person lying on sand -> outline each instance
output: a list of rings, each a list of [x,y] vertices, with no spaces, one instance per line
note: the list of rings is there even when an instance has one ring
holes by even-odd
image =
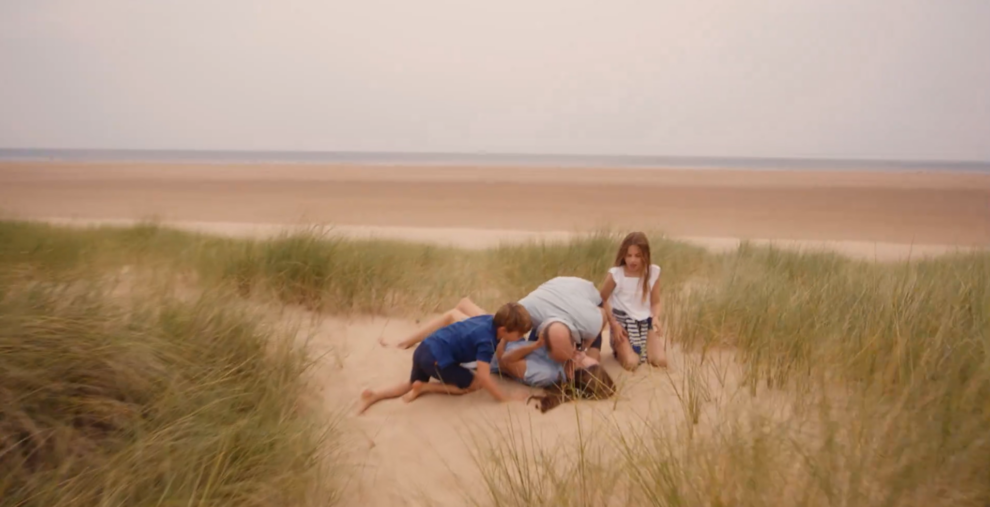
[[[561,363],[553,359],[553,347],[549,338],[552,326],[544,326],[543,331],[538,334],[536,341],[523,340],[499,342],[490,366],[491,373],[498,373],[533,387],[547,388],[573,378],[575,368],[587,368],[598,364],[596,360],[580,352],[574,352],[570,358]],[[401,348],[412,347],[439,329],[459,321],[488,314],[487,312],[465,296],[452,310],[433,320],[397,345]],[[559,331],[563,332],[557,341],[559,346],[573,347],[565,326],[560,325]]]
[[[530,386],[544,388],[546,393],[528,397],[527,402],[536,400],[538,410],[544,413],[566,402],[577,399],[600,400],[611,398],[617,392],[614,381],[596,359],[578,351],[563,365],[552,359],[552,346],[548,338],[551,326],[544,326],[543,332],[539,333],[536,341],[523,340],[511,342],[502,341],[497,345],[495,357],[491,365],[491,372],[499,372]],[[467,298],[463,298],[454,309],[444,316],[449,318],[482,315],[486,312]]]
[[[471,392],[483,387],[498,401],[508,401],[490,376],[490,364],[495,354],[496,342],[519,341],[532,325],[527,309],[518,303],[507,303],[501,307],[495,315],[477,315],[436,329],[423,339],[413,354],[413,365],[409,380],[385,389],[362,391],[358,415],[379,401],[404,396],[405,401],[410,402],[425,393],[441,393],[459,395]],[[474,361],[478,362],[475,375],[461,365]],[[430,383],[431,378],[438,379],[440,383]]]
[[[607,320],[606,313],[611,311],[607,301],[603,301],[599,291],[592,282],[576,277],[556,277],[544,283],[518,302],[528,311],[532,324],[529,341],[536,341],[546,330],[546,338],[551,358],[562,365],[571,360],[578,351],[599,345],[597,349],[589,349],[589,355],[596,360],[600,359],[601,334]],[[441,327],[475,315],[481,315],[485,312],[465,297],[457,306],[398,344],[399,348],[410,348]]]

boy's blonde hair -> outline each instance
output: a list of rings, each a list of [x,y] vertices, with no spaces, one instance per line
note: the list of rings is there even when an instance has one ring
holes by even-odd
[[[530,330],[532,326],[531,316],[524,306],[515,302],[510,302],[500,307],[493,317],[493,322],[496,328],[503,327],[509,332],[517,332],[524,333]]]

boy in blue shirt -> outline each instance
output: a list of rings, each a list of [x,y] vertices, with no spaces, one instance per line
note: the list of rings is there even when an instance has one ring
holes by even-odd
[[[531,318],[526,308],[517,303],[507,303],[501,307],[495,315],[481,315],[445,326],[430,334],[416,349],[413,355],[413,365],[409,381],[382,390],[365,390],[361,395],[360,414],[379,401],[403,396],[407,402],[412,401],[422,394],[433,392],[460,395],[485,387],[497,401],[507,401],[491,377],[490,367],[498,341],[517,341],[531,329]],[[476,374],[465,368],[461,364],[477,361]],[[436,378],[440,383],[431,383],[430,378]]]

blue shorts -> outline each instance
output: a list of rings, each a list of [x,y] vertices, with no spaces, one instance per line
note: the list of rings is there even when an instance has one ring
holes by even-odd
[[[602,347],[602,333],[599,333],[596,338],[589,347],[589,349],[593,349],[591,348],[597,349],[600,351]]]
[[[648,334],[652,328],[652,317],[638,321],[630,317],[624,312],[620,310],[613,310],[613,314],[621,327],[626,331],[631,346],[633,350],[640,358],[641,363],[647,361],[647,342]],[[613,356],[617,357],[617,351],[613,349]]]
[[[442,383],[452,385],[465,390],[472,384],[474,377],[472,372],[458,364],[451,365],[445,368],[439,368],[437,362],[428,345],[420,342],[413,354],[413,364],[409,382],[429,382],[430,378],[436,378]]]

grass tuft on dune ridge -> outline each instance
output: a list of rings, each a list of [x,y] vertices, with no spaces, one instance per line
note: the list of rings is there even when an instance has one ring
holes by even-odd
[[[293,337],[223,302],[219,296],[203,296],[193,301],[129,296],[125,302],[94,281],[14,283],[0,280],[0,505],[20,506],[153,505],[211,505],[250,506],[326,504],[334,499],[333,490],[322,485],[323,453],[332,447],[333,429],[307,415],[298,404],[308,359],[292,342]]]

